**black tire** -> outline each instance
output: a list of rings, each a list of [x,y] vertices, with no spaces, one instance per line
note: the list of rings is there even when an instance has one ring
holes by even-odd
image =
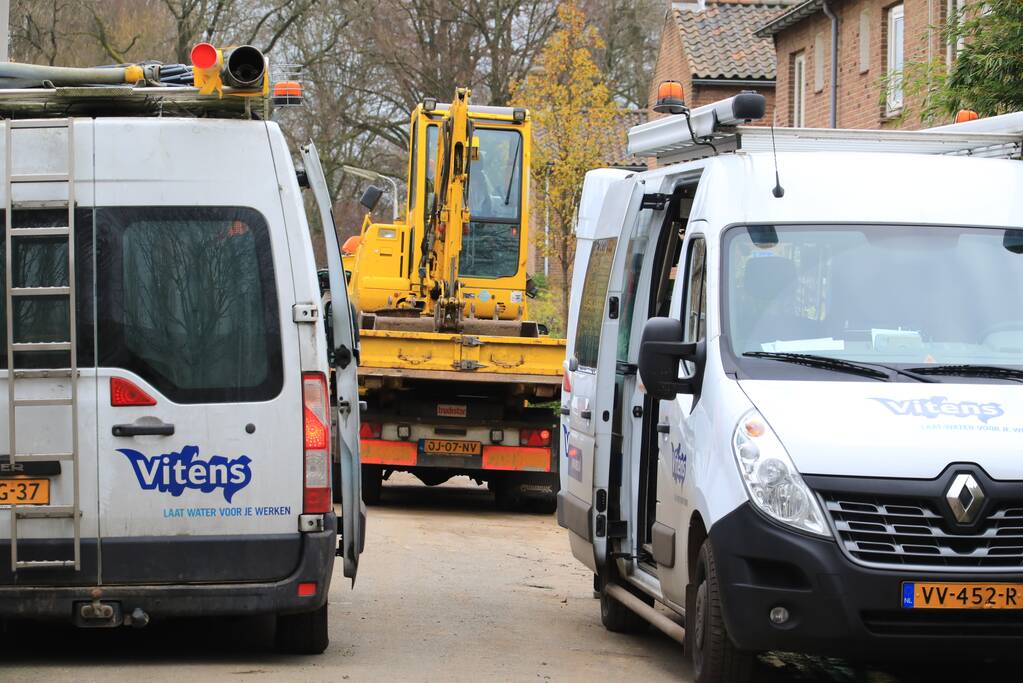
[[[609,583],[608,574],[614,572],[613,568],[600,574],[598,580],[600,587],[599,597],[602,623],[607,630],[616,633],[641,633],[648,629],[648,622],[637,614],[608,594],[607,587]],[[620,584],[649,605],[653,605],[653,600],[646,595],[642,595],[626,586]]]
[[[361,484],[363,502],[367,505],[376,505],[380,502],[382,486],[382,468],[370,465],[363,465],[361,469],[361,475],[362,479]]]
[[[754,658],[753,653],[737,649],[730,638],[723,620],[720,589],[713,552],[709,540],[704,541],[697,558],[696,594],[693,609],[687,611],[687,649],[691,655],[696,683],[747,683],[751,681]]]
[[[500,511],[507,512],[516,511],[521,503],[518,484],[512,480],[505,479],[494,482],[493,487],[496,508]]]
[[[286,654],[307,655],[320,654],[325,651],[329,644],[328,625],[328,606],[325,602],[320,608],[310,612],[277,616],[276,621],[275,646],[278,651]]]
[[[557,509],[557,497],[556,494],[534,499],[533,504],[533,509],[536,513],[548,515],[556,513]]]

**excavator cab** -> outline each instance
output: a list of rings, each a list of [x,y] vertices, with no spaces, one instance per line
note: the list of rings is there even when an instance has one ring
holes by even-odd
[[[466,122],[449,105],[427,101],[418,105],[410,116],[408,190],[404,220],[394,224],[364,222],[359,249],[352,260],[352,295],[357,309],[370,318],[370,324],[379,330],[393,318],[401,319],[401,329],[412,329],[410,319],[423,318],[415,328],[430,332],[437,327],[431,314],[440,300],[456,300],[461,315],[458,330],[473,329],[481,333],[521,335],[516,325],[528,319],[526,307],[528,235],[528,169],[531,140],[531,125],[525,108],[468,106],[467,95],[464,104]],[[449,184],[457,179],[452,171],[445,182],[445,169],[447,164],[466,170],[459,206],[452,205]],[[460,246],[456,259],[443,250],[454,243]],[[461,240],[452,240],[448,229],[461,229]],[[464,143],[468,151],[457,146]]]

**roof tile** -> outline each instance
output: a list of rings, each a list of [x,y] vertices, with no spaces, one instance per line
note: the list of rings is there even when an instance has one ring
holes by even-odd
[[[779,0],[769,3],[758,2],[717,0],[707,2],[702,12],[683,9],[673,9],[692,76],[698,78],[773,80],[776,76],[776,57],[772,38],[757,37],[753,32],[784,12],[792,4],[790,0]]]

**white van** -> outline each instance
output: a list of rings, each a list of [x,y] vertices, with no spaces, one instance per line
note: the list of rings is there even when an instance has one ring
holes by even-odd
[[[0,618],[63,619],[84,627],[146,624],[152,618],[194,615],[277,614],[277,643],[283,651],[315,653],[327,646],[327,598],[335,554],[344,556],[345,576],[355,577],[364,523],[358,474],[358,411],[354,336],[348,306],[334,306],[339,430],[332,435],[326,339],[310,233],[293,157],[276,122],[261,120],[236,98],[199,98],[194,88],[137,87],[97,93],[87,88],[0,90],[1,131],[3,225],[0,368]],[[337,437],[343,473],[343,534],[332,504],[330,452]],[[340,256],[333,230],[326,229],[333,290],[345,296]],[[314,149],[305,149],[305,175],[314,188],[324,189]]]
[[[1023,210],[1023,163],[964,155],[1019,158],[1023,127],[1013,135],[936,132],[776,130],[733,125],[764,113],[759,95],[740,97],[640,126],[630,131],[630,152],[658,155],[660,167],[600,187],[601,217],[585,224],[587,248],[578,253],[566,386],[561,422],[566,436],[559,514],[575,556],[593,571],[604,625],[614,631],[637,630],[650,622],[687,646],[699,682],[750,680],[755,651],[778,650],[840,655],[902,656],[951,644],[948,656],[996,656],[1023,643]]]

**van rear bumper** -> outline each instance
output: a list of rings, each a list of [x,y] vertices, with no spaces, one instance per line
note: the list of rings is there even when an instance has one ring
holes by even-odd
[[[244,567],[239,570],[239,581],[198,584],[169,584],[147,585],[104,584],[89,586],[33,585],[0,586],[0,618],[46,619],[75,620],[81,605],[95,599],[97,590],[102,603],[119,603],[120,614],[125,615],[139,607],[152,617],[169,617],[300,613],[313,610],[323,605],[328,595],[337,544],[337,517],[333,513],[325,515],[325,531],[302,534],[302,548],[298,565],[290,575],[277,581],[244,582]],[[316,593],[307,597],[299,597],[298,584],[316,582]],[[46,570],[34,570],[38,574]]]
[[[903,581],[985,582],[1023,582],[1023,573],[982,574],[877,570],[855,564],[844,555],[834,540],[816,538],[790,531],[766,519],[747,503],[718,521],[709,532],[722,592],[722,613],[733,642],[741,649],[757,651],[776,650],[854,658],[933,657],[939,652],[988,657],[1021,657],[1020,646],[1023,642],[1023,611],[957,610],[915,610],[901,607]],[[773,625],[768,616],[775,606],[785,607],[792,616],[784,625]]]

